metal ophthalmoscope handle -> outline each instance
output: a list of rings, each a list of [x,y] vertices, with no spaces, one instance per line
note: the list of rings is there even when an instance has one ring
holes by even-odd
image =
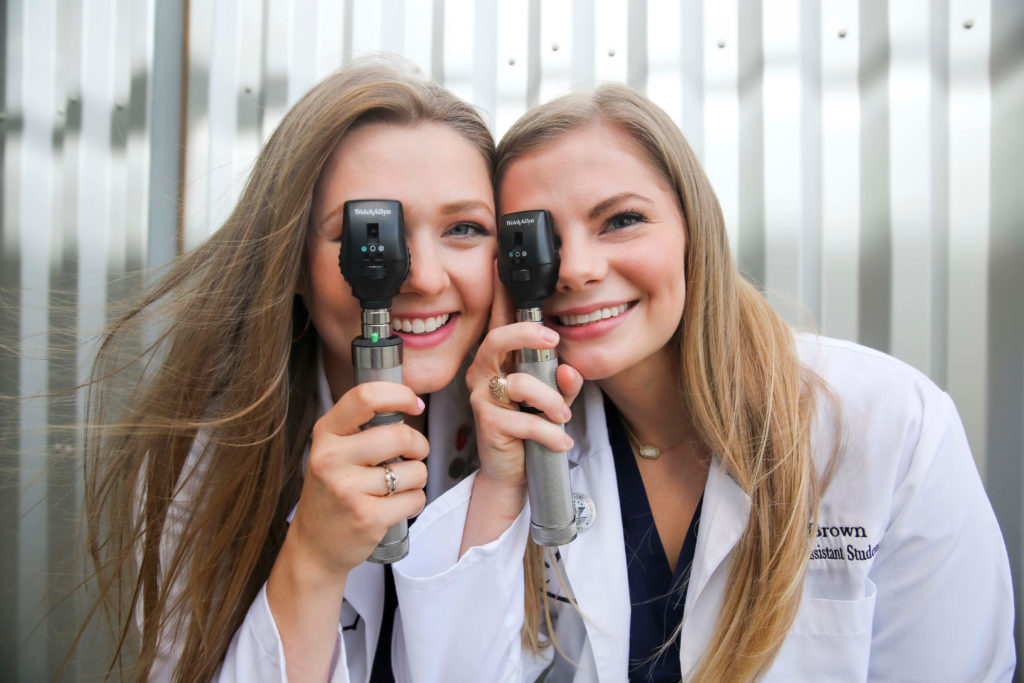
[[[502,216],[499,238],[499,275],[515,302],[517,322],[528,321],[543,324],[541,305],[544,298],[551,295],[557,282],[559,262],[551,217],[547,211],[524,211]],[[524,441],[529,498],[531,505],[531,536],[537,544],[545,546],[563,545],[575,539],[577,532],[575,510],[572,500],[567,453],[552,451],[536,441]],[[515,371],[531,375],[557,390],[556,373],[558,363],[555,349],[522,349],[516,352]],[[526,412],[540,413],[535,408],[522,404],[520,409]]]
[[[339,266],[362,307],[362,333],[352,341],[352,359],[355,384],[376,381],[402,382],[402,340],[392,333],[390,303],[408,274],[409,256],[405,241],[403,216],[401,203],[393,200],[356,200],[345,203]],[[389,528],[368,559],[379,564],[389,564],[404,558],[409,552],[408,523],[404,519]],[[365,430],[378,425],[403,423],[404,418],[401,412],[381,412],[360,428]],[[394,459],[379,464],[386,464],[398,460]]]

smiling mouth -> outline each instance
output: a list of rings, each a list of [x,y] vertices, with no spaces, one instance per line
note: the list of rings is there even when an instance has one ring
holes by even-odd
[[[437,316],[422,318],[406,318],[392,317],[392,327],[394,331],[399,331],[408,334],[427,334],[433,332],[442,327],[449,321],[451,314],[446,313]]]
[[[620,315],[633,306],[635,302],[629,302],[617,306],[600,308],[585,314],[562,316],[555,316],[560,325],[567,327],[576,327],[616,317]]]

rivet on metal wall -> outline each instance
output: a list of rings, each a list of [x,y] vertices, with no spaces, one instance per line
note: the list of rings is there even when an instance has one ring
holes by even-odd
[[[244,93],[247,94],[251,94],[252,92],[252,88],[249,86],[245,86],[244,89]]]
[[[840,28],[842,29],[839,29],[837,34],[840,39],[846,38],[847,34],[847,30],[844,28]]]
[[[970,29],[974,26],[974,22],[972,18],[968,18],[964,20],[963,24],[964,28],[969,30]]]
[[[118,110],[122,110],[126,107],[125,106],[123,103],[119,102],[115,104],[115,108]]]
[[[717,43],[718,48],[723,49],[726,45],[726,44],[725,40],[720,39]]]
[[[616,53],[616,50],[613,48],[609,48],[608,52],[608,56],[610,57],[614,57]]]
[[[558,51],[560,47],[558,43],[553,43],[551,46],[551,50],[556,52]]]
[[[513,67],[516,63],[516,59],[514,57],[510,57],[508,60],[508,64]]]

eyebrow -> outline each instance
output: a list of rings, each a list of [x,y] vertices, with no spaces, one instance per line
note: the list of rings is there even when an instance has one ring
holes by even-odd
[[[598,203],[589,211],[589,219],[596,219],[613,206],[627,199],[633,199],[642,201],[649,204],[653,203],[651,199],[633,192],[622,192],[606,199]]]
[[[448,203],[442,206],[440,212],[444,215],[454,214],[479,209],[494,214],[494,208],[485,202],[480,200],[466,200]]]

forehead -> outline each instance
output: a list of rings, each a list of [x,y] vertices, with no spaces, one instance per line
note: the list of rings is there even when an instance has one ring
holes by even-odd
[[[594,122],[571,129],[557,138],[518,157],[508,165],[498,189],[501,212],[520,210],[522,201],[564,202],[573,197],[589,198],[616,194],[628,189],[648,194],[655,189],[674,194],[661,172],[652,165],[645,151],[619,126],[603,122]]]
[[[430,121],[411,124],[382,122],[361,125],[350,131],[340,142],[326,165],[319,184],[321,203],[333,204],[340,198],[389,198],[405,202],[415,202],[433,198],[439,201],[463,199],[467,196],[491,195],[490,172],[484,156],[476,146],[450,126],[438,122]]]

